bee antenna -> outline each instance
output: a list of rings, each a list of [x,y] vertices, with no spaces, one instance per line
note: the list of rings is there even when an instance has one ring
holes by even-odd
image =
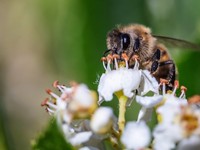
[[[109,52],[113,50],[110,49],[106,50],[103,54],[104,58],[108,53]]]

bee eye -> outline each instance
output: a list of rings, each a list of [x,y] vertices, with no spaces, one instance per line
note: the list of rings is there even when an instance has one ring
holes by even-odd
[[[130,36],[127,34],[122,34],[121,38],[122,40],[123,48],[125,51],[128,47],[130,43]]]
[[[139,50],[140,42],[140,41],[139,38],[135,39],[134,47],[134,51],[137,52]]]

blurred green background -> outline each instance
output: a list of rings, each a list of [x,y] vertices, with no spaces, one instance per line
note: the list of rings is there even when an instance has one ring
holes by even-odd
[[[1,85],[0,90],[0,149],[23,150],[30,149],[30,140],[34,138],[47,124],[49,117],[42,107],[40,107],[40,103],[46,96],[44,89],[49,88],[54,80],[58,80],[62,83],[67,83],[72,80],[87,83],[90,88],[97,89],[96,79],[104,71],[100,59],[106,47],[105,39],[107,32],[118,24],[140,23],[150,27],[154,34],[168,36],[187,40],[196,43],[200,43],[200,17],[199,13],[200,5],[200,1],[176,0],[125,0],[123,1],[117,0],[95,1],[89,0],[6,0],[0,0],[0,81]],[[200,53],[179,49],[170,48],[171,55],[177,63],[179,74],[180,83],[188,88],[187,97],[196,94],[200,94],[200,64]],[[128,111],[127,118],[132,119],[133,111],[129,109]],[[108,104],[117,107],[116,103],[114,104]]]

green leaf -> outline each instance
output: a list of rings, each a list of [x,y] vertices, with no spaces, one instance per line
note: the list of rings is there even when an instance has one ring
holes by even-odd
[[[59,130],[56,121],[50,121],[50,122],[48,126],[36,139],[31,142],[33,150],[65,150],[73,150],[72,146],[68,143],[66,141],[64,137],[60,131]]]

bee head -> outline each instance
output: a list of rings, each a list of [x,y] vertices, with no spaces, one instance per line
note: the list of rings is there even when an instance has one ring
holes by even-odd
[[[108,33],[107,38],[107,47],[108,49],[113,51],[118,54],[122,53],[123,51],[127,50],[130,45],[130,35],[127,33],[123,33],[118,30],[120,29],[114,29]]]
[[[123,52],[139,54],[139,55],[142,53],[146,53],[151,50],[154,46],[155,42],[155,38],[151,35],[151,30],[143,25],[133,24],[134,25],[122,26],[121,26],[110,31],[107,36],[107,46],[108,50],[112,51],[117,54],[121,54]]]

